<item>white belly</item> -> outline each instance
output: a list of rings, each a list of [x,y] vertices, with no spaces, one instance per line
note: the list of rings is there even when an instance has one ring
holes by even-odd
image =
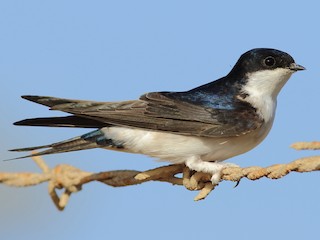
[[[121,127],[113,127],[101,129],[108,138],[123,142],[124,147],[123,151],[148,155],[152,157],[158,158],[163,161],[168,161],[172,163],[184,163],[187,159],[195,157],[199,158],[203,161],[221,161],[246,152],[258,145],[267,135],[272,125],[272,121],[270,121],[261,128],[256,130],[246,135],[235,137],[229,137],[215,138],[203,137],[187,136],[168,133]]]

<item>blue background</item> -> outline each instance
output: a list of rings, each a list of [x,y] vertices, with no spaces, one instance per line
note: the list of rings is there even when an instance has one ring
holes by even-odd
[[[22,94],[35,94],[80,99],[113,101],[135,99],[145,92],[168,90],[177,91],[189,89],[216,79],[227,74],[243,52],[256,47],[272,47],[288,52],[308,70],[294,74],[278,97],[278,109],[273,129],[264,142],[255,149],[230,161],[243,166],[266,166],[278,163],[286,163],[304,156],[316,155],[316,152],[298,152],[288,147],[294,142],[319,140],[319,41],[319,1],[203,1],[172,0],[151,1],[0,1],[0,77],[1,81],[0,100],[1,160],[21,155],[7,152],[11,148],[45,144],[69,138],[87,132],[82,129],[66,129],[15,127],[12,122],[30,117],[59,115],[59,112],[50,112],[44,107],[19,99]],[[113,188],[97,183],[87,184],[81,192],[74,195],[64,212],[57,212],[48,195],[46,184],[28,188],[11,188],[0,185],[0,239],[107,239],[196,239],[315,239],[319,232],[319,173],[293,173],[283,179],[277,180],[262,179],[255,182],[244,180],[234,189],[234,183],[224,182],[204,201],[194,202],[193,197],[197,194],[183,188],[164,183],[146,183],[142,185],[122,188]],[[99,149],[44,157],[51,166],[62,163],[67,163],[85,170],[95,172],[118,169],[130,169],[145,170],[162,165],[147,157],[103,150]],[[0,171],[19,172],[23,171],[38,172],[37,166],[29,159],[0,163]]]

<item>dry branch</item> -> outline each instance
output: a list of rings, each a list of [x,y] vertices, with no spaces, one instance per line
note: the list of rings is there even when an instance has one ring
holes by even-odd
[[[69,165],[62,164],[50,169],[41,157],[32,157],[42,171],[42,173],[0,173],[0,183],[11,186],[22,187],[36,185],[45,182],[49,182],[48,187],[50,195],[54,203],[59,210],[63,210],[67,204],[71,194],[80,190],[82,185],[94,181],[98,181],[113,187],[120,187],[139,184],[149,181],[158,181],[167,182],[176,185],[184,185],[187,189],[200,191],[194,200],[200,200],[206,198],[209,194],[216,186],[212,185],[209,174],[191,171],[182,164],[165,166],[143,172],[132,170],[120,170],[95,173],[86,172]],[[228,167],[222,170],[221,176],[221,180],[225,180],[238,182],[243,178],[254,180],[264,177],[272,179],[277,179],[282,177],[293,171],[298,172],[320,171],[320,156],[302,158],[286,164],[278,164],[263,168],[261,167],[249,167],[245,168],[235,167]],[[320,142],[313,142],[311,143],[298,143],[291,146],[297,149],[320,149]],[[64,189],[64,192],[59,197],[56,191],[58,189]],[[180,173],[183,174],[182,178],[175,176]]]
[[[320,150],[320,142],[316,141],[312,141],[314,142],[298,142],[291,145],[291,147],[297,150]]]

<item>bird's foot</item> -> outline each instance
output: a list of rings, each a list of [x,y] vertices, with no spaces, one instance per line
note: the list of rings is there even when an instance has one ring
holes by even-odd
[[[222,162],[210,162],[202,161],[201,159],[197,159],[191,158],[193,159],[188,159],[186,162],[186,166],[190,169],[195,171],[198,172],[208,173],[212,175],[210,181],[211,179],[211,183],[215,186],[218,185],[221,179],[221,173],[224,168],[231,167],[240,167],[237,165],[232,163]],[[189,184],[191,188],[195,186],[197,186],[194,182],[199,178],[195,173],[190,179]]]
[[[200,172],[196,172],[193,170],[191,170],[187,167],[185,167],[183,171],[183,184],[187,189],[192,191],[196,190],[200,190],[204,188],[205,184],[209,182],[210,184],[210,175],[207,173]]]

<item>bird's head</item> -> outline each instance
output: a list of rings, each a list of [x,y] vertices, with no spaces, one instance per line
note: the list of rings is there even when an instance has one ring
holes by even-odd
[[[261,97],[268,96],[276,97],[281,89],[293,73],[302,70],[306,70],[303,66],[296,64],[293,58],[288,54],[279,50],[266,48],[256,48],[244,53],[239,59],[231,71],[228,76],[235,78],[235,76],[240,77],[244,83],[242,90],[247,94],[261,96]]]

